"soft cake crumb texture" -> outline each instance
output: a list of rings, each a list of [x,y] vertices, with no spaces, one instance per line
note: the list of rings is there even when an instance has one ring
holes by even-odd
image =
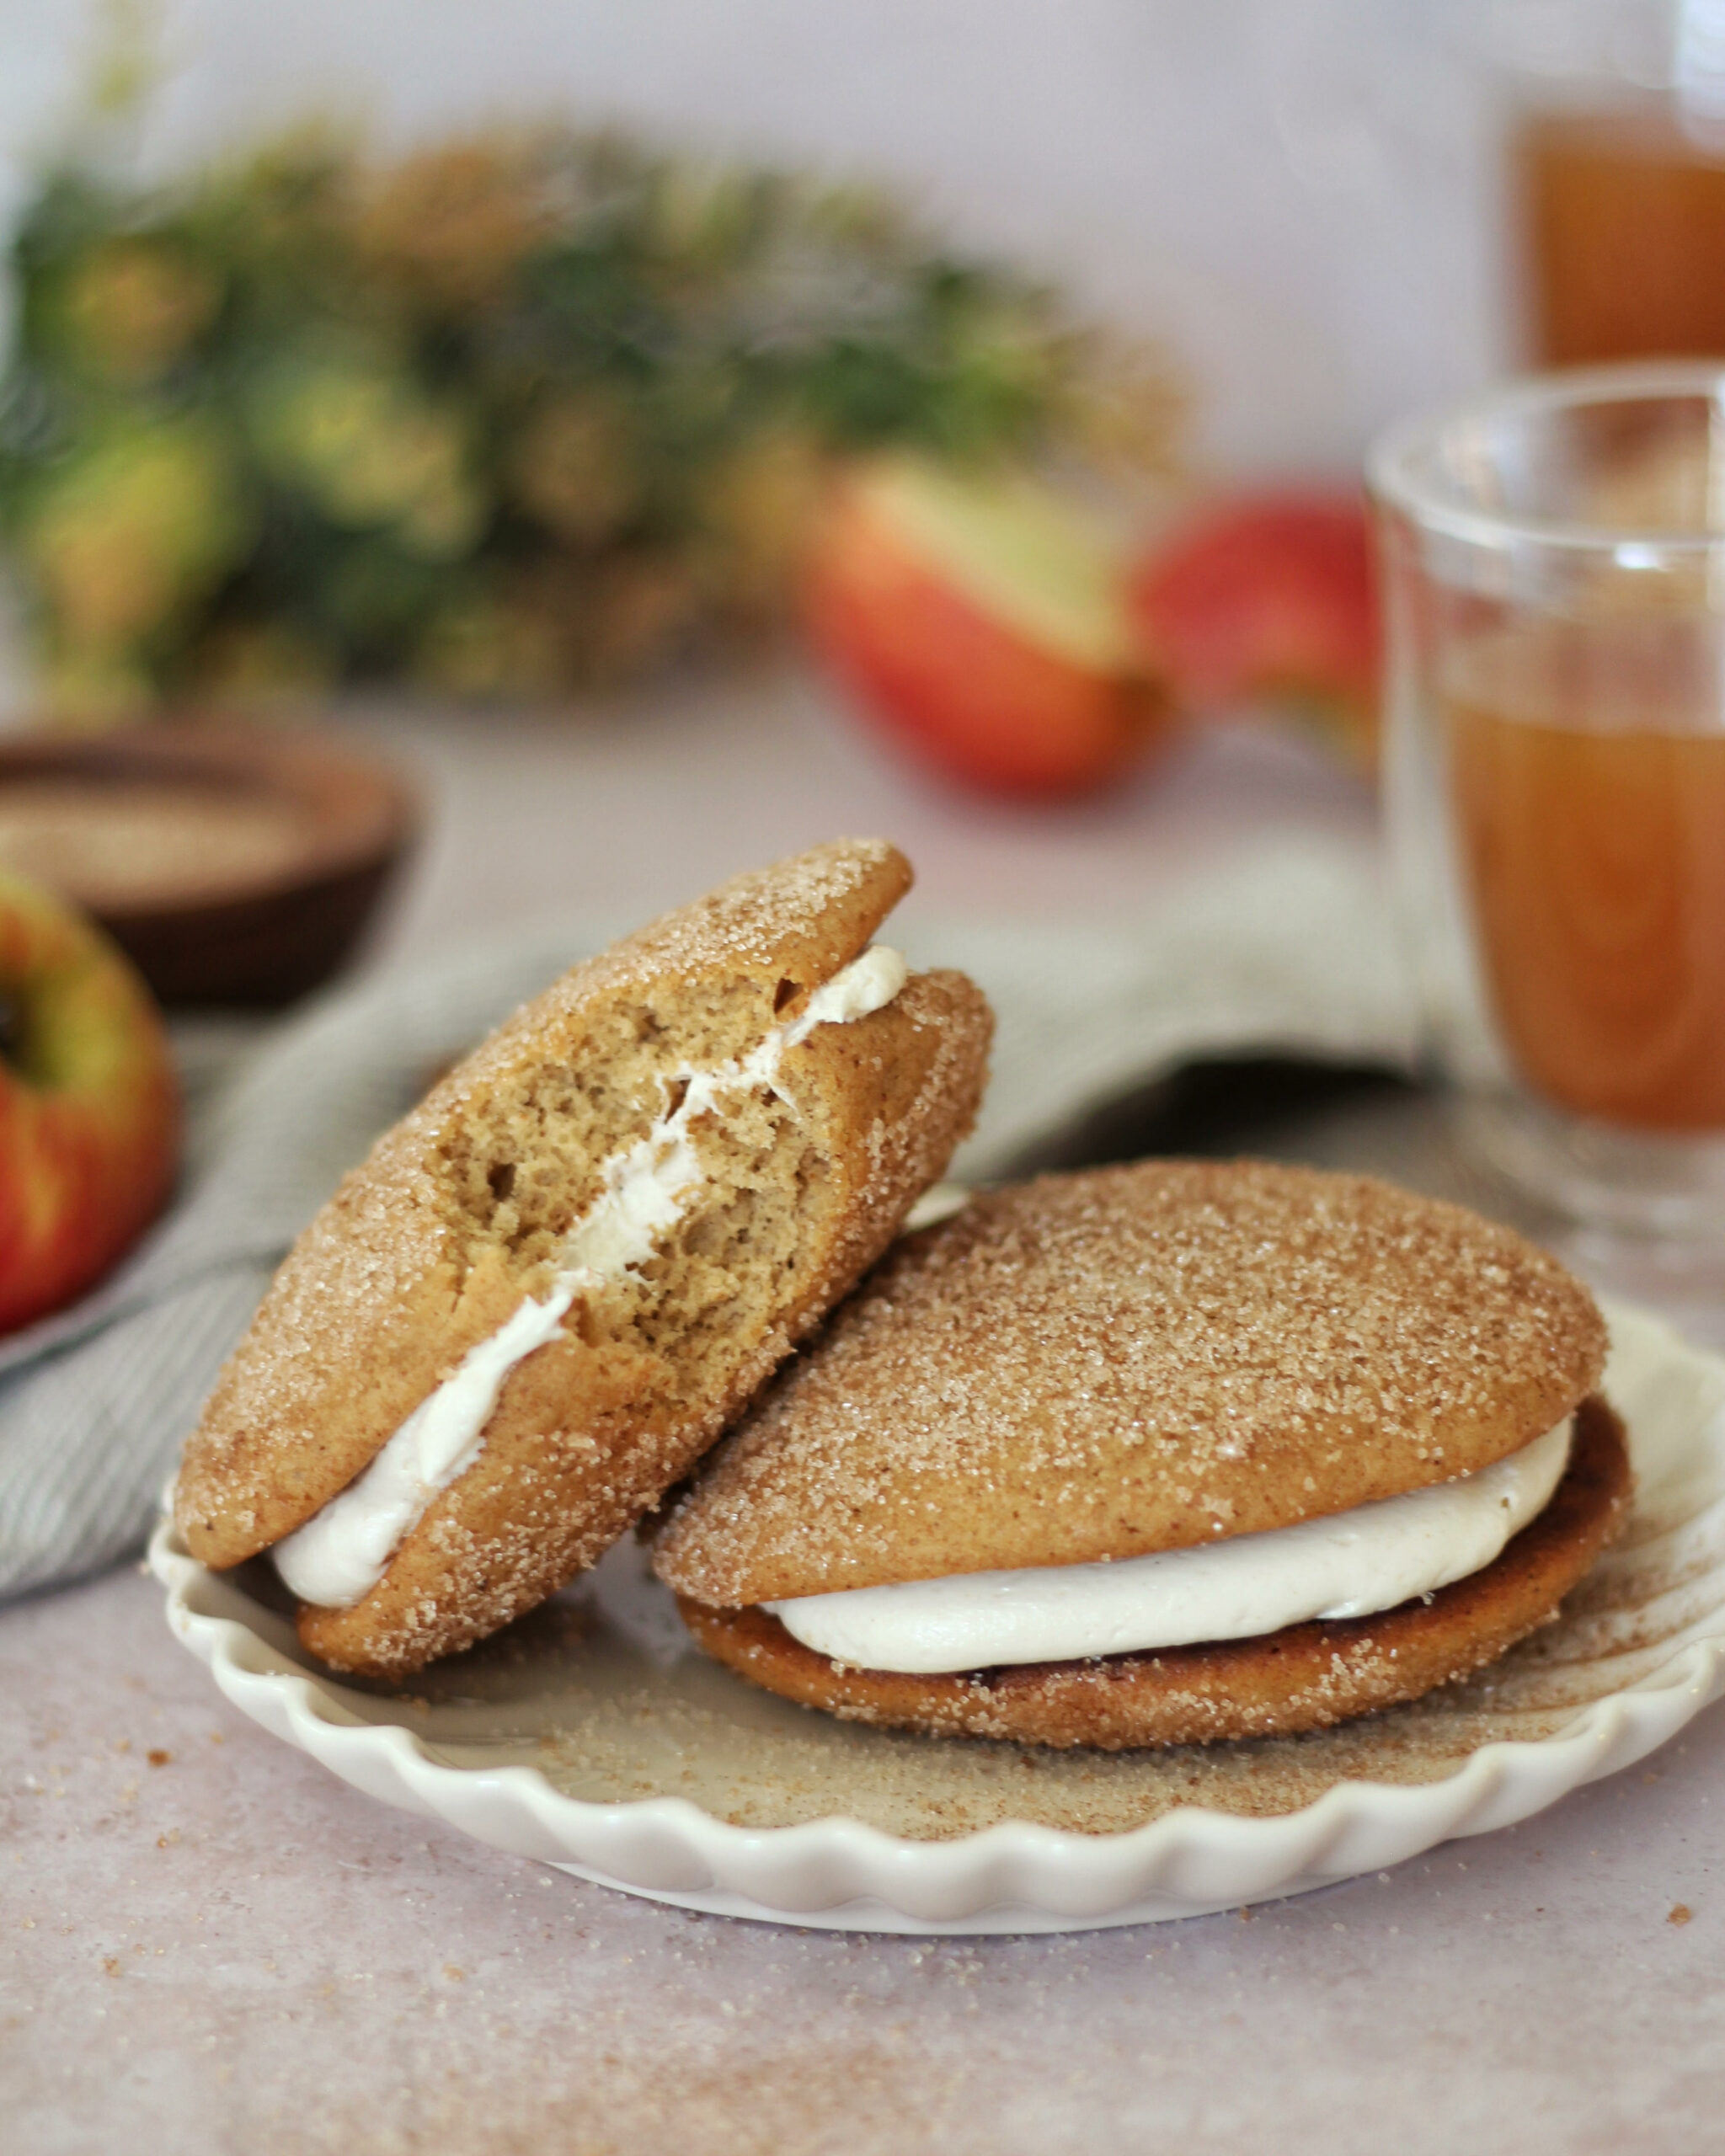
[[[902,1243],[837,1315],[814,1351],[783,1374],[759,1412],[713,1456],[662,1533],[655,1568],[680,1593],[725,1607],[983,1570],[1100,1561],[1185,1546],[1326,1515],[1481,1468],[1555,1426],[1594,1386],[1604,1364],[1605,1326],[1587,1291],[1548,1255],[1477,1215],[1369,1179],[1253,1162],[1149,1162],[1035,1182],[980,1196],[964,1213]]]
[[[884,841],[841,841],[734,881],[568,973],[451,1072],[344,1182],[291,1252],[185,1450],[175,1513],[190,1549],[207,1563],[231,1566],[280,1540],[345,1487],[462,1356],[549,1283],[559,1239],[600,1192],[605,1161],[644,1136],[670,1103],[681,1074],[739,1059],[864,947],[911,878],[908,863]],[[334,1666],[387,1676],[412,1669],[504,1624],[590,1562],[693,1465],[790,1350],[881,1251],[972,1123],[984,1080],[991,1022],[984,999],[961,974],[916,974],[891,1004],[849,1024],[820,1027],[783,1058],[778,1091],[742,1091],[692,1132],[703,1174],[698,1193],[653,1259],[626,1279],[577,1299],[559,1335],[506,1378],[478,1460],[409,1532],[377,1586],[350,1610],[302,1610],[301,1638]]]

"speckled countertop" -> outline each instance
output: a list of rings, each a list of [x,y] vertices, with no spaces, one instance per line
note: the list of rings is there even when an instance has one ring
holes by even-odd
[[[161,1623],[159,1590],[131,1568],[0,1613],[0,2144],[9,2156],[341,2150],[344,2156],[515,2156],[515,2152],[1102,2151],[1543,2153],[1716,2148],[1725,2102],[1725,1905],[1716,1849],[1725,1806],[1725,1714],[1715,1709],[1655,1758],[1525,1823],[1295,1902],[1172,1925],[1031,1939],[924,1940],[822,1934],[695,1915],[593,1887],[374,1804],[237,1716]],[[437,828],[379,956],[420,954],[446,938],[567,907],[651,908],[731,867],[840,829],[884,829],[905,843],[943,909],[1115,913],[1282,815],[1307,828],[1365,831],[1367,812],[1346,787],[1289,750],[1226,736],[1198,751],[1164,784],[1039,821],[916,792],[835,724],[814,693],[793,683],[700,693],[577,724],[362,718],[421,765],[441,804]]]

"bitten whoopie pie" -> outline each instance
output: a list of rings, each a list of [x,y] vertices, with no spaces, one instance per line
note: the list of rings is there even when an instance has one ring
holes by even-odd
[[[1631,1483],[1623,1430],[1599,1394],[1605,1327],[1588,1292],[1553,1259],[1499,1225],[1370,1179],[1259,1163],[1148,1162],[999,1188],[896,1247],[748,1420],[710,1457],[659,1531],[654,1563],[702,1647],[753,1683],[839,1716],[909,1729],[1111,1748],[1304,1731],[1418,1694],[1488,1661],[1551,1617],[1623,1517]]]
[[[451,1071],[345,1181],[290,1252],[185,1449],[174,1509],[187,1547],[206,1563],[227,1567],[267,1550],[296,1597],[303,1644],[338,1669],[403,1675],[503,1625],[585,1567],[690,1469],[791,1349],[881,1252],[974,1120],[992,1022],[982,995],[958,973],[913,974],[871,937],[912,879],[903,856],[879,841],[833,843],[734,881],[570,971]]]

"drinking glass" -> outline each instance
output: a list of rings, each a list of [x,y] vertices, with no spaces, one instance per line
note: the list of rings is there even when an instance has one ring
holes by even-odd
[[[1510,189],[1516,205],[1519,258],[1515,270],[1535,362],[1546,367],[1658,356],[1725,355],[1725,10],[1717,0],[1560,0],[1558,6],[1514,11],[1507,19],[1495,10],[1498,97],[1508,104]]]
[[[1725,1237],[1725,363],[1680,362],[1605,368],[1516,382],[1391,430],[1370,454],[1386,634],[1386,804],[1393,873],[1433,1053],[1456,1086],[1461,1133],[1470,1149],[1531,1194],[1579,1222],[1633,1235],[1717,1243]]]

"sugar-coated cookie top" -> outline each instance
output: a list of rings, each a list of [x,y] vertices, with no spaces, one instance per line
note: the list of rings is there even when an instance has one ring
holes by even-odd
[[[679,1590],[709,1604],[733,1606],[908,1579],[1124,1557],[1324,1516],[1480,1468],[1552,1428],[1594,1387],[1604,1363],[1605,1329],[1589,1293],[1553,1259],[1502,1226],[1372,1179],[1252,1162],[1151,1162],[1038,1181],[982,1195],[956,1217],[899,1246],[745,1424],[712,1457],[661,1534],[656,1568]]]
[[[476,1069],[513,1054],[521,1036],[535,1043],[566,1013],[581,1011],[598,997],[672,979],[689,986],[708,979],[743,978],[763,980],[782,971],[788,987],[783,1007],[796,1008],[788,991],[806,992],[830,979],[863,950],[884,918],[911,886],[911,866],[897,848],[882,839],[831,841],[767,867],[735,875],[702,898],[652,921],[571,970],[506,1023],[472,1060]]]

